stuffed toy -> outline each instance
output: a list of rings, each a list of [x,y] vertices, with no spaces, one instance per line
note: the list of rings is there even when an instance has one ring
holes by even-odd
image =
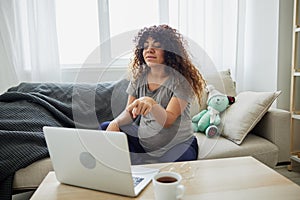
[[[192,117],[192,122],[194,131],[196,132],[200,132],[205,133],[207,137],[213,137],[219,134],[219,131],[217,126],[219,125],[221,121],[220,114],[221,113],[226,110],[229,106],[235,102],[235,98],[231,96],[228,96],[222,93],[215,89],[213,85],[208,85],[206,88],[208,93],[207,108],[208,109],[203,110],[199,113]]]

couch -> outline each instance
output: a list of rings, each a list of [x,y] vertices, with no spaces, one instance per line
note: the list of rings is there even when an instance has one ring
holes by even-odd
[[[240,97],[236,94],[235,83],[231,77],[230,70],[220,72],[206,75],[205,77],[207,84],[212,84],[220,91],[231,96],[236,96],[236,102],[232,105],[221,115],[222,121],[220,128],[222,135],[212,138],[208,138],[202,133],[195,133],[198,140],[199,148],[199,154],[198,159],[211,159],[244,156],[252,156],[273,169],[278,164],[289,161],[289,151],[290,113],[287,111],[271,107],[273,102],[279,94],[278,92],[267,93],[267,96],[273,97],[266,102],[264,98],[257,105],[265,104],[262,109],[255,113],[255,117],[246,115],[236,116],[236,107],[243,107],[251,112],[254,109],[242,100],[247,99],[251,99],[248,92]],[[102,121],[111,119],[114,116],[121,112],[126,102],[126,96],[124,93],[127,82],[123,80],[119,82],[107,82],[94,85],[91,90],[89,84],[80,84],[76,88],[72,85],[68,84],[36,84],[23,83],[18,86],[10,88],[7,92],[0,96],[0,102],[8,102],[7,97],[12,93],[14,97],[14,101],[28,102],[38,106],[42,105],[46,105],[46,111],[50,112],[49,116],[57,116],[50,125],[86,128],[97,128],[98,120]],[[43,152],[43,156],[31,159],[29,164],[16,170],[13,180],[13,186],[14,192],[36,189],[48,172],[53,170],[50,158],[47,153]],[[191,115],[197,114],[200,110],[205,108],[206,94],[203,98],[201,104],[193,103],[191,110]],[[241,131],[235,129],[241,126],[245,129],[240,130],[247,133],[237,139],[237,140],[230,136],[231,133]],[[254,102],[266,93],[250,93]],[[86,113],[91,104],[94,108],[93,113]],[[34,95],[33,97],[19,98],[24,94]],[[98,108],[95,102],[104,102]],[[40,126],[37,131],[43,138]],[[62,93],[52,90],[53,86]],[[114,105],[115,109],[110,110],[110,105]],[[245,121],[238,121],[245,118],[247,126],[245,126]],[[39,123],[39,125],[49,125],[48,123],[43,124]],[[71,112],[77,110],[76,114]],[[54,99],[48,98],[49,97],[54,97]],[[97,120],[89,120],[92,118]],[[247,123],[251,121],[250,125]]]
[[[290,151],[290,112],[285,110],[272,107],[273,103],[282,91],[263,92],[245,91],[236,93],[236,85],[231,76],[230,70],[220,71],[221,72],[207,74],[205,77],[207,84],[211,84],[221,92],[229,96],[234,96],[236,100],[225,112],[221,114],[222,121],[220,127],[222,133],[222,137],[208,138],[203,134],[196,133],[199,145],[199,154],[198,159],[208,159],[223,158],[241,156],[252,156],[273,169],[276,165],[289,163]],[[194,111],[205,109],[198,105],[192,105],[192,115],[197,114]],[[202,101],[202,106],[205,105],[207,98],[207,94]]]

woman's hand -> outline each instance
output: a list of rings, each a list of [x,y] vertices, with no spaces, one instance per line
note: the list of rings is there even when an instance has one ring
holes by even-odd
[[[108,131],[112,131],[119,132],[120,130],[118,123],[115,121],[111,121],[106,130]]]
[[[133,118],[135,118],[139,115],[147,115],[151,110],[154,105],[158,103],[152,98],[150,97],[142,97],[140,98],[135,100],[130,104],[127,106],[126,110],[132,113]]]

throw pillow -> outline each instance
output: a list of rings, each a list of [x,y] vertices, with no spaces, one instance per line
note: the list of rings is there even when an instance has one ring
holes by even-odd
[[[241,144],[244,139],[247,135],[255,126],[260,120],[268,110],[276,98],[280,95],[281,91],[271,92],[261,92],[245,91],[247,92],[242,92],[237,95],[235,103],[230,106],[226,111],[221,114],[221,118],[220,131],[222,136],[236,143],[237,144]]]
[[[207,84],[211,84],[212,85],[220,92],[230,96],[236,96],[236,90],[235,83],[231,77],[231,73],[229,69],[226,70],[208,74],[203,74],[203,76]],[[202,97],[201,102],[201,106],[199,105],[197,100],[194,101],[191,106],[191,116],[193,116],[200,112],[202,110],[207,108],[207,104],[205,103],[207,102],[208,94],[205,92]]]
[[[232,78],[231,75],[230,69],[226,69],[228,70],[220,71],[217,73],[205,74],[203,75],[205,80],[206,80],[207,84],[213,85],[217,91],[218,90],[220,92],[229,96],[236,96],[236,87],[235,83]]]

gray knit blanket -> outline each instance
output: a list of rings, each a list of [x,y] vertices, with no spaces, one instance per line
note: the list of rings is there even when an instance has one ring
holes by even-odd
[[[44,136],[42,130],[43,126],[75,127],[79,128],[98,129],[99,123],[112,119],[122,111],[126,104],[127,97],[126,90],[128,83],[127,79],[115,82],[107,82],[96,84],[78,84],[46,83],[22,83],[19,85],[11,88],[6,92],[0,96],[0,199],[11,199],[13,192],[12,188],[14,175],[16,171],[29,165],[38,160],[49,156]]]

